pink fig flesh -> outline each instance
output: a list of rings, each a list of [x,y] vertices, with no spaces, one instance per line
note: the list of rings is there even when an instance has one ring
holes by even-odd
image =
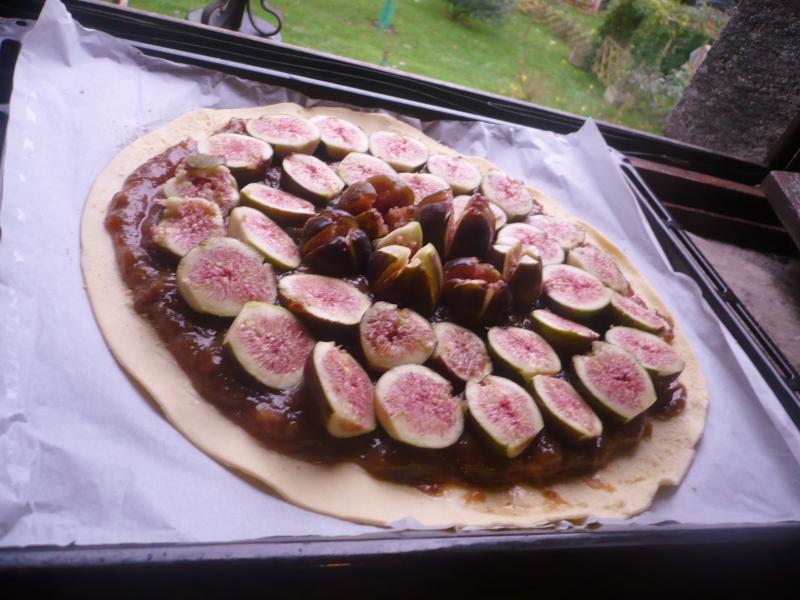
[[[670,324],[654,310],[631,298],[625,297],[617,293],[613,293],[610,302],[612,311],[616,321],[624,325],[643,330],[652,333],[660,334],[667,331],[671,328]]]
[[[620,293],[625,292],[629,284],[612,257],[595,246],[586,244],[570,250],[567,258],[566,263],[589,272],[600,280],[603,284]]]
[[[484,175],[481,185],[481,192],[492,202],[499,206],[507,215],[509,221],[521,219],[528,215],[534,207],[534,201],[529,191],[523,182],[501,171],[495,170]]]
[[[301,195],[316,201],[328,201],[344,189],[344,183],[327,164],[313,156],[297,153],[287,156],[282,163],[284,177],[288,178],[287,184]]]
[[[242,368],[255,379],[271,389],[282,390],[290,388],[300,383],[307,358],[314,346],[314,341],[300,322],[287,310],[279,306],[261,302],[247,302],[232,324],[225,336],[225,343]]]
[[[494,358],[505,367],[526,382],[535,375],[540,374],[554,375],[562,369],[560,359],[551,346],[540,336],[532,331],[517,327],[492,327],[487,335],[489,349]]]
[[[564,219],[547,215],[540,214],[529,216],[524,222],[544,231],[551,237],[557,241],[565,251],[573,248],[583,243],[585,236],[585,231],[578,225]]]
[[[567,319],[545,309],[532,310],[531,316],[534,329],[556,348],[569,353],[581,352],[589,349],[591,343],[601,338],[598,333],[587,327]]]
[[[425,198],[441,191],[449,190],[449,185],[441,177],[427,173],[399,173],[400,180],[410,187],[414,194],[414,203],[419,204]]]
[[[440,322],[433,325],[434,332],[437,340],[436,347],[431,359],[442,368],[446,374],[464,382],[476,379],[482,379],[492,372],[492,364],[484,343],[476,334],[465,328],[449,322]]]
[[[428,155],[427,147],[421,142],[411,137],[393,131],[379,131],[370,135],[370,153],[387,163],[398,172],[406,172],[415,171],[427,161]]]
[[[341,179],[348,185],[352,185],[358,182],[363,181],[377,175],[385,175],[391,177],[397,177],[397,172],[389,165],[385,162],[371,155],[358,152],[352,152],[345,157],[338,165],[336,172]]]
[[[396,305],[385,302],[376,302],[365,313],[359,326],[360,340],[364,355],[370,367],[378,371],[384,371],[403,364],[423,364],[435,350],[436,338],[430,323],[416,312],[408,309],[400,309]]]
[[[193,309],[200,312],[225,317],[235,317],[248,301],[274,302],[276,298],[276,285],[271,265],[263,263],[263,258],[256,250],[236,239],[225,237],[212,237],[201,243],[182,258],[177,268],[176,277],[178,288],[182,296]]]
[[[454,194],[468,194],[475,190],[481,183],[481,175],[477,168],[465,159],[459,156],[435,154],[428,157],[427,169],[430,173],[439,177],[445,181],[451,188]]]
[[[250,136],[231,133],[219,133],[199,142],[198,151],[202,153],[222,157],[227,167],[237,176],[251,179],[263,177],[272,160],[273,154],[273,149],[268,143]]]
[[[502,228],[497,235],[497,242],[503,244],[511,244],[515,241],[519,241],[523,247],[523,252],[530,253],[540,258],[543,265],[557,264],[563,262],[565,255],[563,250],[556,240],[540,229],[523,223],[512,223]]]
[[[658,336],[633,328],[618,326],[607,330],[605,337],[606,341],[627,351],[637,359],[653,377],[662,380],[671,380],[677,377],[684,369],[684,361],[680,359],[670,345]]]
[[[332,436],[340,438],[352,437],[371,432],[377,427],[373,401],[374,387],[368,375],[351,355],[331,342],[319,341],[315,346],[308,358],[305,377],[310,394],[322,409],[322,414],[326,429]]]
[[[560,313],[573,318],[585,318],[596,314],[603,310],[609,304],[611,297],[611,291],[607,288],[594,276],[582,270],[566,265],[550,265],[543,268],[543,292],[545,297]]]
[[[271,264],[282,270],[294,269],[299,266],[301,261],[299,249],[293,240],[284,230],[268,217],[256,209],[241,206],[236,208],[231,212],[228,229],[229,236],[240,240],[250,245],[260,252]]]
[[[294,115],[280,114],[278,115],[269,115],[249,120],[246,124],[246,130],[252,136],[267,142],[271,144],[276,154],[284,156],[294,153],[312,154],[320,142],[320,133],[317,127],[304,118]]]
[[[416,447],[436,449],[452,446],[462,434],[464,425],[464,415],[461,400],[453,396],[451,384],[444,378],[427,368],[419,365],[402,365],[387,371],[378,381],[375,387],[375,408],[379,422],[389,435],[399,441]]]
[[[318,275],[302,273],[296,273],[282,278],[278,285],[279,295],[284,304],[295,314],[321,324],[345,327],[358,325],[371,303],[369,297],[351,284],[340,279]]]
[[[550,418],[557,428],[573,439],[580,441],[596,438],[603,432],[602,422],[599,418],[574,388],[565,380],[543,375],[536,375],[531,382],[531,388],[535,399],[541,408]]]
[[[241,198],[243,203],[259,210],[278,223],[285,225],[302,225],[309,218],[315,214],[315,208],[312,203],[281,190],[258,183],[250,183],[241,190]]]
[[[530,395],[519,385],[505,378],[491,375],[483,379],[467,382],[465,393],[469,413],[483,435],[490,445],[508,458],[513,458],[521,454],[530,444],[544,426],[541,414]]]
[[[322,143],[328,156],[333,160],[340,160],[351,152],[367,152],[369,145],[368,137],[360,128],[346,120],[330,116],[316,116],[311,119],[312,123],[319,129]]]
[[[221,212],[217,204],[202,198],[189,198],[171,197],[164,201],[165,208],[158,223],[154,228],[152,235],[154,241],[167,250],[179,257],[184,256],[201,242],[210,237],[225,235],[224,223]]]
[[[642,413],[655,403],[657,397],[650,377],[642,365],[628,352],[611,344],[603,342],[593,342],[591,353],[572,357],[573,368],[576,376],[576,381],[585,398],[593,403],[595,407],[623,422],[627,422]]]

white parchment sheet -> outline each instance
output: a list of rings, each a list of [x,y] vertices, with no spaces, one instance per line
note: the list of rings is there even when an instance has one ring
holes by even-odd
[[[111,356],[94,321],[80,271],[79,223],[83,205],[94,178],[117,152],[136,137],[197,107],[230,108],[285,101],[311,102],[299,94],[143,56],[125,42],[77,26],[59,1],[50,0],[25,42],[17,64],[6,145],[0,241],[0,545],[244,540],[279,535],[355,535],[379,530],[304,511],[268,495],[204,455],[175,431],[137,390]],[[707,427],[686,480],[677,489],[662,491],[651,510],[632,521],[636,523],[682,522],[692,524],[763,523],[800,519],[800,468],[792,450],[800,448],[799,435],[741,352],[742,368],[713,314],[705,307],[693,282],[670,273],[653,243],[615,161],[592,122],[570,137],[529,129],[474,123],[434,123],[425,125],[425,132],[462,152],[484,156],[553,196],[574,214],[594,224],[627,253],[651,281],[687,331],[703,365],[711,396]]]

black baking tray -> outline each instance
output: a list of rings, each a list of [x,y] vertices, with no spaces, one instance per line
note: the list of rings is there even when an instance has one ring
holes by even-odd
[[[588,581],[602,580],[613,584],[622,595],[637,595],[643,578],[659,578],[659,588],[647,594],[673,593],[711,578],[716,580],[714,591],[743,591],[742,584],[760,585],[761,577],[780,578],[789,571],[800,550],[800,523],[777,523],[772,525],[711,527],[664,524],[656,526],[620,525],[589,531],[516,530],[510,531],[388,531],[366,536],[337,538],[313,536],[211,544],[162,544],[0,548],[0,578],[12,586],[62,595],[112,592],[116,596],[136,596],[158,582],[182,597],[209,597],[236,592],[263,593],[266,580],[273,595],[336,595],[340,592],[375,588],[392,597],[403,595],[425,582],[474,593],[512,594],[525,589],[561,594],[585,592]],[[629,164],[622,166],[628,182],[673,267],[696,281],[710,306],[764,376],[794,422],[800,429],[800,389],[797,373]],[[515,121],[499,119],[493,111],[477,112],[419,101],[330,82],[336,62],[327,56],[327,82],[288,71],[267,68],[140,41],[135,44],[148,54],[230,73],[244,78],[295,89],[307,95],[370,108],[386,108],[425,120],[454,119],[520,124]],[[0,76],[8,76],[13,60],[0,57]],[[544,118],[537,127],[563,132]],[[14,43],[3,44],[2,52],[15,52]],[[346,73],[351,65],[343,60],[338,67]],[[724,165],[726,157],[714,159]]]

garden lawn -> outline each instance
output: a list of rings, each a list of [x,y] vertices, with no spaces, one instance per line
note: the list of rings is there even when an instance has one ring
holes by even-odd
[[[405,71],[499,94],[516,97],[556,109],[609,121],[652,132],[661,131],[662,117],[635,110],[622,111],[605,103],[602,98],[603,86],[591,73],[573,67],[567,60],[571,49],[543,25],[518,12],[497,28],[481,22],[456,22],[451,19],[447,3],[443,0],[398,0],[391,31],[379,31],[373,25],[383,5],[383,0],[271,0],[271,4],[284,13],[285,27],[281,34],[284,42],[376,64],[382,64]],[[189,10],[207,5],[212,0],[129,0],[130,7],[183,18]]]

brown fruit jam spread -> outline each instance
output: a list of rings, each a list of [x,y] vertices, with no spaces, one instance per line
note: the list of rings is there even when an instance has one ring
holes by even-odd
[[[682,385],[674,383],[659,390],[657,403],[645,414],[622,426],[606,421],[603,436],[584,444],[570,443],[546,427],[523,454],[511,460],[497,455],[468,425],[455,445],[441,450],[418,449],[393,440],[382,429],[354,438],[340,439],[329,436],[301,387],[275,394],[248,377],[223,348],[222,340],[231,320],[197,314],[184,302],[176,286],[177,259],[168,255],[153,241],[151,231],[163,208],[156,200],[161,185],[172,176],[178,163],[195,150],[193,142],[182,142],[141,165],[128,177],[122,189],[114,196],[106,220],[106,227],[113,239],[119,269],[133,296],[135,310],[151,322],[200,395],[270,448],[316,463],[356,462],[377,478],[407,483],[429,491],[453,482],[485,486],[549,482],[566,474],[596,469],[607,463],[613,455],[635,445],[646,433],[648,417],[668,418],[682,409],[687,395]],[[361,353],[356,334],[333,334],[311,329],[317,339],[332,339],[360,359]],[[279,167],[270,170],[264,182],[277,188],[281,175]],[[507,324],[527,325],[527,317],[510,315]],[[447,315],[440,308],[431,321],[443,320]],[[368,292],[365,279],[349,279]],[[242,125],[234,121],[224,130],[239,131]],[[299,231],[287,229],[297,241]],[[486,331],[475,331],[484,338]]]

